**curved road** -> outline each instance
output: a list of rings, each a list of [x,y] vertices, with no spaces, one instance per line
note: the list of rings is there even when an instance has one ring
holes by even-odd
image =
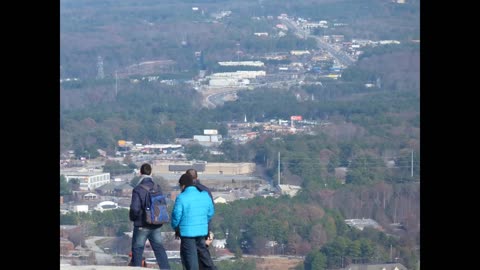
[[[101,239],[110,238],[114,238],[112,237],[105,237],[91,236],[93,237],[88,237],[85,241],[85,243],[90,250],[95,252],[95,256],[97,264],[98,265],[109,265],[114,261],[112,255],[104,253],[104,251],[94,243],[97,241]]]
[[[224,97],[237,91],[238,90],[229,90],[225,92],[211,94],[206,97],[206,101],[208,105],[210,108],[214,108],[218,106],[222,106],[224,103]]]
[[[243,87],[241,88],[237,88],[233,90],[229,89],[224,92],[215,93],[209,94],[211,95],[206,96],[205,101],[207,107],[210,108],[214,108],[218,106],[223,106],[226,100],[224,99],[226,96],[234,94],[234,92],[242,91],[243,90],[247,90],[248,88]],[[250,85],[253,87],[281,87],[285,84],[293,84],[297,83],[297,80],[285,80],[283,81],[279,81],[266,83],[259,85]]]

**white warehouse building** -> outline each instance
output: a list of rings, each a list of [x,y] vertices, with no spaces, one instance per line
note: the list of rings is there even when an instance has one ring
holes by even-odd
[[[258,76],[266,76],[266,72],[262,70],[254,71],[247,71],[241,70],[243,71],[228,72],[224,72],[214,73],[209,76],[207,76],[211,79],[227,78],[238,79],[242,79],[255,78]]]
[[[103,185],[110,183],[110,173],[106,173],[95,171],[73,171],[67,172],[62,173],[65,177],[68,183],[72,179],[80,179],[80,190],[87,191],[91,191]]]
[[[217,79],[211,79],[209,80],[209,84],[210,86],[225,87],[233,87],[244,86],[250,84],[250,81],[247,79],[241,79],[223,78],[219,78]]]
[[[266,76],[266,72],[262,70],[257,71],[244,71],[226,72],[214,73],[207,77],[209,80],[209,86],[225,87],[229,87],[228,86],[232,87],[245,86],[250,84],[250,80],[259,76]]]
[[[263,67],[264,65],[265,64],[261,61],[225,61],[223,62],[219,62],[217,63],[221,66],[250,66]]]

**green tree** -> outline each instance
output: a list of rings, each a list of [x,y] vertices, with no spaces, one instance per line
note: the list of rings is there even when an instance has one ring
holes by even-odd
[[[65,176],[64,175],[60,175],[60,196],[68,195],[71,194],[71,188],[68,183]]]
[[[126,164],[122,164],[117,161],[115,161],[107,160],[103,168],[103,172],[109,172],[111,176],[113,176],[123,174],[132,173],[133,171],[133,169]]]
[[[361,257],[366,261],[364,262],[369,262],[373,257],[376,252],[376,248],[374,244],[371,240],[363,238],[361,239],[360,240],[360,245]]]
[[[360,241],[356,240],[354,241],[352,241],[348,246],[346,251],[346,255],[351,258],[352,258],[353,262],[358,262],[358,260],[361,256],[361,246]]]
[[[71,214],[67,214],[63,215],[60,215],[60,225],[78,225],[77,223],[77,219],[75,215]]]
[[[317,250],[318,251],[313,251],[308,254],[305,259],[304,264],[304,269],[307,270],[323,270],[327,268],[327,259],[325,255],[321,252]]]
[[[336,268],[343,267],[343,266],[347,248],[351,241],[348,239],[344,237],[337,237],[334,241],[323,246],[320,250],[322,253],[326,255],[327,259],[327,266],[330,268]]]
[[[77,178],[73,178],[69,180],[68,183],[70,187],[70,190],[75,191],[81,190],[80,189],[80,179]]]
[[[386,171],[386,167],[384,163],[379,158],[368,155],[361,155],[354,160],[351,164],[347,173],[346,179],[346,183],[359,185],[370,184],[377,182],[383,179]]]
[[[186,146],[185,147],[185,154],[187,154],[189,160],[200,160],[203,158],[204,154],[205,151],[203,146],[197,143],[196,143]]]

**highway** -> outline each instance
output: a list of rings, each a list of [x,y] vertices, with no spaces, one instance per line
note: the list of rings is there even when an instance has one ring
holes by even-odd
[[[288,28],[293,30],[298,37],[305,38],[309,37],[316,39],[317,43],[320,48],[325,50],[333,56],[337,60],[339,64],[345,67],[352,65],[355,61],[353,58],[344,52],[333,47],[329,44],[323,41],[320,37],[310,34],[306,31],[300,28],[293,20],[289,19],[281,19],[288,27]]]
[[[225,92],[211,94],[206,97],[206,103],[209,105],[206,105],[210,108],[214,108],[218,106],[222,106],[223,105],[225,101],[225,97],[229,96],[230,95],[237,95],[234,93],[238,90],[242,90],[241,89],[238,89],[234,90],[228,90]]]
[[[239,91],[243,90],[247,90],[248,89],[244,87],[240,87],[233,90],[229,89],[225,89],[225,92],[213,93],[206,96],[205,101],[207,107],[210,108],[214,108],[218,106],[223,106],[226,100],[225,98],[228,96],[236,95],[236,92]],[[266,87],[278,88],[283,87],[288,87],[290,86],[298,83],[298,80],[282,80],[284,81],[280,81],[265,83],[261,84],[251,85],[253,88]]]

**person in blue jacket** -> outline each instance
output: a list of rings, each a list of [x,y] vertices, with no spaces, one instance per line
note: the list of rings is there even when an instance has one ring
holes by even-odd
[[[161,232],[162,224],[158,225],[145,224],[145,216],[144,212],[145,202],[147,195],[147,190],[141,187],[140,184],[144,184],[151,188],[155,185],[151,175],[152,169],[151,165],[147,163],[143,163],[140,169],[141,177],[137,185],[133,190],[129,213],[129,218],[134,224],[132,239],[132,257],[130,265],[133,266],[142,266],[142,260],[145,244],[148,238],[160,269],[170,269],[167,255],[162,243]]]
[[[214,205],[207,191],[200,191],[194,184],[192,176],[185,173],[179,178],[179,184],[182,191],[177,197],[171,215],[171,225],[172,229],[179,232],[181,241],[180,248],[180,253],[182,264],[186,270],[198,270],[199,266],[197,250],[197,246],[205,246],[205,237],[208,233],[208,225],[214,214]]]
[[[197,251],[199,262],[199,270],[215,270],[217,269],[211,257],[210,252],[208,248],[213,241],[213,233],[212,231],[211,220],[208,225],[208,229],[209,233],[205,237],[205,245],[201,244],[197,247]],[[214,204],[213,197],[211,192],[209,188],[202,184],[198,178],[198,172],[193,168],[189,168],[185,173],[192,176],[194,185],[201,191],[205,191],[208,192],[211,199]]]

